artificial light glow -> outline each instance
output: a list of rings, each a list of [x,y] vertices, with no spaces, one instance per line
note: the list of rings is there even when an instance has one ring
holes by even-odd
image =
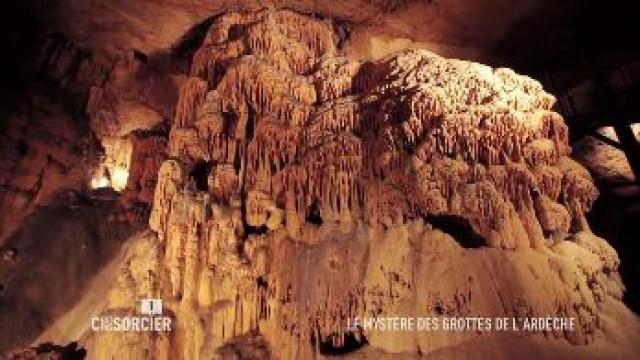
[[[127,168],[120,166],[118,166],[112,170],[111,177],[112,181],[111,182],[112,187],[114,190],[119,192],[125,189],[127,185],[128,177],[129,173]]]
[[[108,179],[106,177],[102,176],[103,177],[97,177],[92,179],[91,182],[91,188],[94,189],[104,188],[109,187],[110,183]]]

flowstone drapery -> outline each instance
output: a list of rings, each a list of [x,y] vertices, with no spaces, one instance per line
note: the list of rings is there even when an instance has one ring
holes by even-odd
[[[622,285],[617,274],[618,260],[615,251],[603,240],[591,234],[584,216],[598,194],[588,172],[569,157],[568,130],[562,118],[551,109],[555,101],[536,81],[513,72],[464,61],[446,59],[424,50],[408,50],[375,62],[360,62],[340,56],[332,23],[287,11],[266,10],[252,13],[227,13],[216,18],[193,57],[189,79],[182,83],[167,144],[167,158],[159,169],[149,224],[154,233],[143,243],[158,254],[151,263],[133,261],[123,272],[124,279],[112,291],[113,299],[161,297],[178,325],[173,333],[155,339],[139,333],[136,339],[94,334],[88,343],[90,357],[102,358],[128,341],[143,346],[157,358],[209,358],[222,345],[247,334],[265,337],[274,353],[283,358],[306,358],[313,353],[347,352],[365,345],[391,352],[430,352],[490,334],[466,332],[452,334],[434,333],[354,332],[347,330],[347,320],[356,316],[551,316],[576,318],[576,331],[543,334],[547,337],[565,338],[572,344],[590,344],[602,338],[605,309],[621,308]],[[124,306],[122,301],[112,301],[112,310]]]

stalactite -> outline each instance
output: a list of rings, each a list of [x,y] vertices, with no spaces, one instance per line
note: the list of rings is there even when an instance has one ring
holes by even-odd
[[[513,250],[545,244],[545,233],[565,234],[571,221],[583,216],[597,195],[588,173],[567,158],[569,152],[567,127],[559,115],[550,110],[555,100],[537,82],[507,69],[495,69],[474,63],[446,59],[424,50],[407,50],[380,61],[364,63],[337,57],[329,24],[289,12],[268,10],[251,13],[228,13],[215,20],[193,59],[190,79],[182,86],[167,150],[172,159],[161,165],[150,223],[165,247],[164,265],[168,271],[171,292],[184,308],[195,305],[211,310],[203,321],[210,325],[212,342],[218,344],[265,324],[304,341],[340,347],[345,345],[344,319],[386,307],[408,284],[390,280],[389,290],[350,288],[345,295],[335,284],[320,284],[314,305],[297,303],[301,291],[268,276],[274,254],[269,252],[290,240],[300,248],[315,246],[324,223],[339,224],[346,233],[356,224],[368,226],[369,231],[391,231],[410,221],[438,216],[460,219],[480,238],[481,245]],[[193,174],[194,163],[210,164],[205,174]],[[194,176],[204,176],[197,189]]]
[[[181,88],[176,109],[174,121],[174,126],[178,128],[183,128],[191,126],[194,120],[195,120],[197,108],[201,105],[205,98],[207,90],[208,90],[207,83],[196,77],[190,77]]]

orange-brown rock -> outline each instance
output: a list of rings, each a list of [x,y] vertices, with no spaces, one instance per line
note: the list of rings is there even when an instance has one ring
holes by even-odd
[[[83,135],[82,127],[68,114],[61,104],[51,100],[39,92],[34,92],[27,104],[38,102],[38,107],[18,110],[8,117],[5,131],[0,137],[0,206],[5,210],[0,213],[0,244],[18,228],[24,219],[39,206],[49,203],[58,191],[65,188],[75,189],[80,188],[90,169],[83,161],[90,145],[80,137]]]
[[[124,311],[127,299],[150,295],[136,272],[152,274],[153,295],[162,298],[179,325],[157,348],[150,337],[131,340],[96,334],[90,339],[95,346],[91,358],[107,358],[129,340],[149,347],[156,358],[210,358],[219,348],[248,334],[260,333],[280,358],[310,358],[314,352],[327,353],[365,345],[393,353],[431,353],[492,335],[469,332],[454,334],[433,333],[355,332],[346,328],[348,318],[371,316],[477,316],[500,317],[550,316],[576,318],[576,331],[531,335],[542,342],[561,337],[567,344],[597,346],[606,340],[608,315],[628,320],[629,329],[639,329],[638,322],[621,304],[622,285],[617,274],[618,261],[615,251],[602,239],[590,233],[584,217],[598,193],[587,171],[569,158],[568,131],[561,116],[551,110],[555,100],[537,81],[510,71],[459,60],[446,59],[425,50],[403,51],[378,61],[363,63],[339,56],[332,24],[288,11],[265,10],[248,13],[231,12],[216,18],[192,61],[191,74],[180,90],[167,147],[168,158],[159,168],[149,225],[155,234],[140,240],[141,251],[134,258],[152,257],[126,267],[134,280],[114,287],[109,311]],[[167,353],[166,340],[172,344],[172,353]]]

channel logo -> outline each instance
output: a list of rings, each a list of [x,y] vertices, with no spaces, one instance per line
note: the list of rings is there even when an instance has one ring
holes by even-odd
[[[141,302],[140,313],[144,315],[153,316],[162,315],[162,299],[143,299]]]
[[[172,330],[172,318],[167,316],[163,316],[163,304],[161,299],[144,299],[140,301],[139,316],[121,316],[109,315],[93,317],[91,320],[91,330],[98,332],[104,331],[121,332],[167,332]]]

